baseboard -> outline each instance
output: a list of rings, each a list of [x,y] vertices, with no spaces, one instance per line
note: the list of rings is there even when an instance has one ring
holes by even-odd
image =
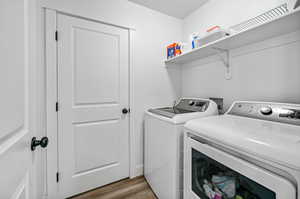
[[[142,163],[141,165],[137,165],[135,171],[135,177],[144,175],[144,167]]]

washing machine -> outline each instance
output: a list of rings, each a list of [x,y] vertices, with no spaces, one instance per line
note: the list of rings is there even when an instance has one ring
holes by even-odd
[[[184,164],[184,199],[213,199],[217,198],[254,199],[300,199],[300,160],[299,156],[300,148],[300,105],[269,102],[244,102],[240,101],[234,103],[226,114],[222,116],[198,119],[188,121],[185,125],[184,143],[185,147]]]
[[[157,108],[146,111],[145,118],[145,132],[144,164],[144,174],[147,181],[156,195],[160,199],[179,199],[183,197],[183,126],[186,121],[197,118],[206,117],[219,114],[217,104],[213,101],[208,99],[190,98],[182,98],[172,107]]]

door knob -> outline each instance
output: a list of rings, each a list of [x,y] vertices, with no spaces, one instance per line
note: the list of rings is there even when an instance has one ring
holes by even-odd
[[[36,147],[40,145],[42,148],[46,148],[48,146],[49,140],[48,142],[48,137],[44,137],[40,140],[37,140],[36,137],[33,137],[31,143],[31,149],[33,152],[36,148]]]
[[[122,111],[123,114],[126,114],[130,112],[130,110],[126,108],[123,108]]]

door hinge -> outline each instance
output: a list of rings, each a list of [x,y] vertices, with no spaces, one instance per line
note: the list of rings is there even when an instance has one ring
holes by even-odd
[[[56,108],[56,112],[60,111],[59,110],[59,105],[57,101],[55,107]]]
[[[56,182],[59,182],[59,172],[57,172],[56,175]]]
[[[58,31],[55,31],[55,41],[58,41]]]

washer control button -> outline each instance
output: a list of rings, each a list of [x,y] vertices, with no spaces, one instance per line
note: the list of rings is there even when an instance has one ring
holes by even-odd
[[[261,114],[266,115],[271,115],[272,113],[273,112],[271,107],[267,106],[266,107],[262,107],[260,110]]]

